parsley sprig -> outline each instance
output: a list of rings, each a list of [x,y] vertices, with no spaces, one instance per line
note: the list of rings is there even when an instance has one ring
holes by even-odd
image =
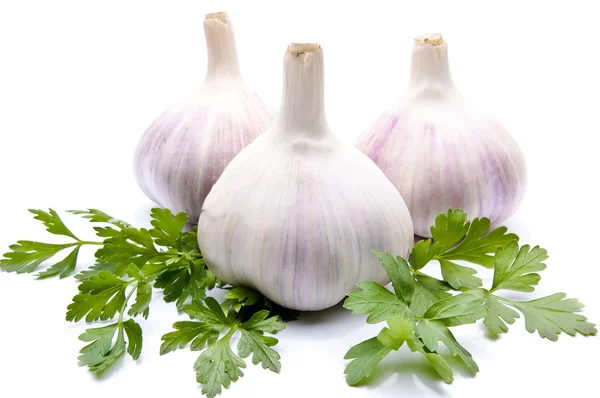
[[[74,275],[79,282],[78,291],[67,308],[66,321],[92,323],[103,322],[102,326],[88,328],[78,338],[87,344],[80,350],[79,365],[88,367],[91,372],[99,374],[107,370],[127,352],[135,361],[142,354],[143,338],[142,326],[134,319],[141,315],[145,320],[149,316],[153,289],[161,289],[165,302],[173,302],[178,309],[190,316],[193,320],[175,323],[176,331],[164,335],[161,355],[191,343],[192,350],[204,350],[194,365],[203,394],[213,397],[241,377],[245,363],[243,359],[252,355],[252,362],[278,373],[280,369],[279,355],[273,348],[278,340],[265,334],[275,334],[286,326],[277,319],[289,320],[297,318],[298,314],[277,305],[258,292],[248,288],[227,286],[208,270],[198,245],[196,228],[186,228],[188,218],[184,213],[172,214],[171,210],[155,208],[150,212],[151,228],[136,228],[97,209],[68,211],[89,220],[101,241],[87,241],[79,239],[64,223],[56,211],[29,210],[47,227],[49,233],[68,237],[72,242],[56,244],[19,240],[0,261],[0,269],[7,272],[28,273],[36,271],[43,264],[50,263],[46,269],[37,274],[40,279],[55,276],[62,278],[73,274],[76,269],[79,250],[84,245],[100,246],[95,253],[96,263]],[[213,297],[207,297],[206,292],[216,286],[228,289],[220,305]],[[56,253],[69,248],[74,248],[65,258],[54,263]],[[230,343],[235,334],[239,334],[236,355],[232,349]]]
[[[504,289],[527,293],[533,292],[541,279],[539,272],[545,269],[548,255],[546,250],[537,246],[524,245],[519,247],[517,235],[506,233],[506,227],[499,227],[489,232],[490,222],[485,218],[474,220],[470,223],[466,221],[466,214],[461,210],[449,210],[447,214],[440,214],[436,219],[436,226],[431,228],[433,239],[419,242],[410,256],[409,261],[418,278],[418,270],[432,260],[439,260],[444,281],[450,289],[463,291],[484,298],[488,314],[484,320],[484,324],[493,335],[509,331],[506,323],[511,324],[520,316],[516,309],[524,315],[527,330],[532,333],[537,330],[541,337],[556,341],[561,331],[571,335],[589,335],[597,333],[596,327],[578,312],[584,307],[577,299],[566,299],[566,293],[558,293],[542,298],[526,301],[509,299],[497,294]],[[494,273],[492,286],[488,289],[482,288],[482,280],[474,276],[476,269],[451,263],[450,270],[443,271],[450,259],[458,259],[492,268]],[[437,251],[436,246],[443,248],[435,255],[430,257],[427,253]],[[477,279],[475,283],[470,282]]]
[[[357,284],[359,290],[349,293],[343,306],[356,314],[368,314],[367,323],[378,323],[386,321],[387,325],[378,335],[354,346],[347,353],[344,359],[351,359],[345,370],[347,383],[354,386],[369,376],[383,359],[394,350],[398,350],[405,342],[410,351],[422,354],[445,382],[452,383],[454,376],[449,364],[438,352],[439,344],[443,344],[452,355],[459,357],[474,375],[479,369],[471,354],[458,342],[451,331],[452,327],[473,323],[481,319],[491,334],[508,332],[507,324],[512,324],[520,316],[516,309],[524,315],[526,328],[531,334],[537,330],[541,337],[556,341],[561,331],[571,335],[580,334],[586,336],[596,334],[598,330],[579,311],[584,307],[577,299],[566,299],[565,293],[558,293],[542,298],[526,301],[513,300],[497,295],[498,291],[505,290],[532,292],[540,280],[539,272],[546,268],[544,261],[548,258],[546,250],[528,245],[519,246],[517,236],[500,227],[490,231],[490,222],[486,217],[468,222],[466,213],[458,209],[439,215],[431,229],[433,238],[417,242],[407,261],[399,256],[374,251],[391,280],[393,292],[375,282],[364,281]],[[461,261],[494,269],[494,279],[490,289],[485,289],[476,269],[455,262]],[[423,272],[424,267],[436,259],[441,268],[442,280],[430,276]]]
[[[243,376],[244,358],[252,357],[252,362],[277,373],[281,370],[280,357],[274,348],[279,341],[272,336],[286,327],[280,320],[296,319],[299,315],[278,305],[250,288],[227,286],[208,270],[198,246],[196,229],[187,228],[187,215],[157,208],[151,210],[151,228],[136,228],[97,209],[69,211],[92,222],[99,241],[83,241],[69,229],[55,211],[30,210],[50,233],[68,238],[68,242],[56,244],[22,240],[13,245],[0,261],[0,270],[19,273],[35,273],[39,279],[70,276],[76,271],[79,252],[83,246],[100,246],[95,253],[96,263],[74,275],[79,283],[78,292],[67,309],[66,319],[73,322],[104,323],[88,329],[78,337],[87,344],[80,350],[79,363],[98,375],[108,369],[127,352],[134,360],[140,358],[144,334],[137,317],[149,318],[153,289],[161,289],[164,298],[190,317],[189,321],[175,322],[173,331],[162,336],[161,355],[189,346],[191,350],[201,352],[194,365],[197,380],[202,386],[202,393],[212,398]],[[357,283],[359,290],[350,292],[343,305],[356,314],[366,314],[368,323],[387,322],[379,334],[350,348],[345,357],[351,360],[345,369],[347,384],[354,385],[368,377],[386,356],[406,345],[411,352],[423,355],[444,381],[450,384],[454,378],[451,366],[439,352],[441,344],[453,355],[459,357],[473,375],[480,370],[471,354],[453,337],[452,328],[482,320],[491,334],[503,333],[523,314],[527,331],[553,341],[557,340],[560,333],[590,335],[598,333],[595,327],[580,312],[584,305],[562,293],[528,300],[518,300],[502,296],[502,291],[533,292],[540,281],[540,272],[546,268],[547,251],[539,247],[519,246],[518,237],[501,227],[490,230],[490,221],[484,218],[467,221],[467,216],[462,210],[451,210],[438,216],[431,230],[433,238],[418,242],[407,259],[384,252],[374,251],[391,280],[392,291],[371,280]],[[490,288],[485,288],[473,265],[491,269],[494,275]],[[205,293],[216,286],[227,290],[221,304]],[[424,269],[432,262],[439,263],[442,280],[428,275]],[[69,251],[63,259],[56,254]],[[40,271],[42,263],[50,266]]]
[[[102,245],[102,242],[96,242],[81,240],[70,230],[66,226],[55,210],[49,208],[48,212],[41,210],[29,209],[29,212],[35,215],[35,219],[41,222],[51,234],[68,237],[72,242],[56,244],[25,240],[20,240],[15,244],[8,247],[12,252],[5,253],[2,259],[0,259],[0,270],[7,272],[26,273],[35,272],[42,263],[52,258],[60,252],[68,249],[72,249],[66,257],[44,270],[38,273],[37,278],[42,279],[57,276],[61,278],[67,277],[74,272],[81,247],[85,245]]]
[[[449,295],[426,306],[427,301],[416,299],[423,288],[416,288],[420,283],[411,273],[408,263],[400,257],[394,258],[390,253],[375,252],[392,281],[393,293],[376,282],[360,282],[358,285],[361,290],[350,292],[343,306],[356,314],[368,314],[367,323],[387,322],[388,327],[382,329],[378,336],[365,341],[351,348],[344,359],[353,359],[346,368],[347,384],[355,385],[371,374],[379,362],[393,350],[397,350],[406,342],[410,350],[424,355],[444,380],[450,382],[454,379],[449,364],[437,353],[439,342],[445,345],[452,354],[460,357],[472,373],[476,373],[478,368],[470,353],[458,343],[449,328],[477,321],[488,313],[484,305],[484,299],[467,293]]]
[[[28,273],[38,270],[41,265],[55,260],[55,255],[62,250],[72,248],[71,252],[63,259],[53,263],[37,274],[38,278],[58,277],[63,278],[75,272],[80,248],[85,245],[101,246],[95,253],[96,263],[75,276],[79,280],[78,293],[67,308],[66,319],[73,322],[84,320],[88,323],[116,320],[113,324],[87,329],[79,338],[88,344],[80,351],[79,365],[86,366],[94,373],[101,373],[123,355],[126,350],[135,360],[140,356],[142,348],[142,328],[133,318],[139,315],[148,318],[153,287],[162,290],[165,301],[174,302],[180,309],[191,299],[200,300],[206,297],[206,290],[214,287],[218,282],[216,277],[208,271],[197,243],[196,230],[184,231],[188,218],[184,213],[173,215],[170,210],[155,208],[150,211],[152,229],[136,228],[97,209],[73,210],[69,212],[83,217],[96,225],[93,230],[102,241],[86,241],[79,238],[67,227],[56,211],[30,210],[50,233],[67,237],[73,242],[61,244],[54,244],[30,241],[18,241],[0,261],[0,269],[7,272]]]
[[[236,381],[244,375],[241,369],[246,367],[243,359],[252,355],[253,364],[261,364],[263,368],[279,374],[280,368],[279,355],[272,347],[279,343],[276,338],[263,335],[267,333],[274,334],[284,329],[286,325],[278,320],[278,316],[270,316],[269,310],[262,310],[254,313],[248,320],[242,321],[242,313],[236,312],[234,308],[235,304],[221,305],[212,297],[206,297],[205,302],[195,301],[183,307],[183,311],[195,320],[178,322],[173,325],[176,330],[167,334],[162,337],[161,355],[183,348],[190,344],[191,350],[196,351],[204,350],[195,362],[194,367],[198,383],[202,384],[202,393],[211,398],[221,393],[223,387],[227,388],[231,383]],[[237,354],[231,349],[231,340],[237,331],[240,335],[237,347]]]
[[[128,223],[114,218],[96,209],[72,211],[95,223],[105,224],[94,228],[97,235],[104,238],[101,248],[96,251],[96,264],[79,275],[79,292],[67,308],[66,320],[76,322],[85,318],[86,323],[110,320],[117,317],[117,321],[110,325],[86,330],[79,338],[90,343],[80,351],[79,363],[88,367],[93,373],[101,373],[125,353],[125,347],[134,360],[139,358],[142,348],[142,328],[133,318],[141,314],[146,320],[149,314],[153,288],[162,289],[164,301],[175,303],[180,310],[189,300],[203,300],[206,296],[206,290],[214,287],[218,280],[207,269],[197,244],[196,231],[183,231],[188,219],[184,212],[174,215],[167,209],[151,209],[151,228],[134,228]],[[126,313],[130,319],[123,320]]]
[[[74,297],[73,302],[68,308],[67,320],[77,321],[86,316],[86,321],[91,322],[98,319],[112,319],[118,311],[118,318],[116,322],[106,326],[88,329],[79,336],[80,340],[91,343],[80,349],[79,366],[86,366],[94,373],[99,374],[106,370],[122,356],[127,346],[127,352],[136,361],[141,354],[143,339],[141,326],[131,318],[124,320],[124,315],[130,299],[136,291],[136,302],[130,306],[128,314],[133,317],[142,314],[145,319],[148,315],[152,292],[150,287],[136,267],[132,265],[127,273],[134,277],[129,282],[115,277],[107,272],[102,272],[85,280],[79,287],[81,293]],[[125,294],[127,287],[135,280],[135,285]],[[117,338],[113,339],[116,332]]]

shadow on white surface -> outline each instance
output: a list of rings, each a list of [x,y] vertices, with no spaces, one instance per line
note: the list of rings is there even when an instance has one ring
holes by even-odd
[[[85,369],[89,376],[94,382],[102,383],[106,382],[107,383],[115,382],[113,376],[122,372],[127,371],[123,369],[131,367],[133,362],[127,353],[124,353],[120,358],[105,371],[100,374],[92,374],[86,367]]]
[[[343,307],[343,300],[341,302],[330,308],[321,311],[311,312],[299,312],[299,319],[290,323],[290,329],[289,338],[302,340],[306,340],[307,336],[315,340],[337,340],[341,337],[349,334],[365,324],[365,317],[352,315],[351,312]]]
[[[359,383],[356,387],[377,391],[386,383],[391,387],[402,388],[402,395],[407,397],[422,396],[448,396],[448,392],[445,388],[445,384],[433,369],[424,356],[415,354],[401,349],[400,352],[393,352],[379,364],[371,376]],[[452,357],[445,355],[444,357],[452,367],[454,372],[462,377],[463,371],[466,372],[464,365],[455,363]]]

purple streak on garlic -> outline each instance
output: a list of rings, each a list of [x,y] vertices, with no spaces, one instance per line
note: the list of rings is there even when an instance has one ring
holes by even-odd
[[[335,305],[360,281],[371,280],[386,284],[390,281],[371,249],[386,250],[406,258],[413,243],[413,229],[408,210],[399,193],[372,161],[353,147],[341,144],[329,129],[324,110],[323,53],[319,44],[291,44],[284,57],[284,83],[281,109],[273,127],[245,148],[227,167],[204,202],[198,225],[198,242],[209,268],[220,278],[230,284],[248,286],[256,289],[278,304],[297,310],[320,310]]]
[[[258,96],[246,87],[241,77],[231,21],[225,13],[206,14],[204,25],[208,54],[208,64],[206,78],[201,88],[190,96],[169,108],[149,127],[142,137],[136,150],[134,165],[137,180],[144,193],[153,201],[176,212],[185,211],[193,223],[197,222],[204,199],[229,162],[248,144],[269,127],[274,116]]]
[[[515,212],[523,196],[526,183],[526,170],[524,158],[517,144],[497,121],[480,113],[469,105],[455,87],[450,75],[447,52],[447,44],[439,34],[416,37],[413,50],[411,76],[407,95],[392,109],[378,119],[375,124],[358,138],[357,147],[374,161],[400,192],[410,211],[416,235],[431,237],[430,228],[438,214],[450,208],[462,208],[471,218],[488,217],[495,224],[502,222]]]

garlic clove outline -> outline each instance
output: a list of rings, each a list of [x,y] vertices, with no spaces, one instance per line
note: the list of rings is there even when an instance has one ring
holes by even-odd
[[[340,143],[330,130],[324,113],[324,67],[323,52],[319,44],[292,43],[285,54],[283,92],[280,111],[272,127],[246,147],[227,167],[205,200],[198,223],[198,241],[209,269],[227,283],[254,288],[279,305],[296,310],[320,310],[336,305],[359,281],[370,280],[385,284],[390,280],[372,250],[377,249],[406,257],[413,244],[413,227],[408,210],[399,193],[374,163],[356,149]]]
[[[480,112],[470,105],[456,88],[450,75],[447,43],[439,33],[415,37],[412,54],[412,64],[408,92],[395,106],[384,114],[357,139],[356,146],[373,160],[401,193],[410,211],[416,234],[423,237],[431,237],[430,226],[434,224],[435,217],[449,208],[462,208],[471,218],[488,216],[494,225],[503,222],[516,211],[524,195],[527,177],[525,159],[516,142],[496,120]]]
[[[245,85],[240,72],[232,23],[226,12],[206,14],[204,22],[208,60],[206,76],[202,86],[188,97],[171,106],[151,124],[139,141],[134,158],[134,169],[137,182],[145,194],[153,201],[176,212],[183,211],[187,213],[191,222],[197,222],[202,204],[206,196],[229,162],[247,145],[268,128],[274,118],[273,114],[258,96]]]

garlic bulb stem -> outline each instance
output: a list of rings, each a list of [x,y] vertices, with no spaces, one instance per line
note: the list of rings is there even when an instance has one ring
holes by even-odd
[[[409,90],[416,96],[428,98],[445,98],[450,94],[456,93],[455,87],[450,74],[448,58],[448,46],[440,34],[429,34],[416,37],[414,43],[412,54],[411,76],[409,84]]]
[[[207,46],[208,58],[208,65],[206,77],[206,81],[214,80],[222,77],[226,77],[231,81],[241,82],[241,76],[234,35],[230,19],[226,13],[222,12],[207,14],[205,17],[204,28]]]
[[[274,130],[286,134],[304,133],[316,137],[324,135],[329,129],[324,110],[324,62],[322,49],[319,44],[315,43],[306,44],[294,43],[289,45],[284,58],[284,74],[283,90],[281,106]]]

